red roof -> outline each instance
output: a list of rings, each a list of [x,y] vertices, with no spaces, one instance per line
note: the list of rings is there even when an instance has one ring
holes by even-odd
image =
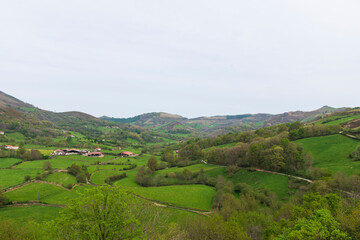
[[[133,155],[133,153],[128,151],[124,151],[126,152],[122,152],[121,154],[126,155]]]

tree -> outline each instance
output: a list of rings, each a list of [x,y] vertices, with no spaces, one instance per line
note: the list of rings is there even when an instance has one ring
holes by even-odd
[[[52,169],[51,163],[49,161],[45,161],[47,162],[44,162],[43,167],[44,170],[48,170],[47,171]]]
[[[148,159],[147,165],[149,169],[153,172],[156,170],[157,166],[157,161],[156,157],[152,156]]]
[[[99,187],[89,189],[78,198],[73,201],[70,205],[61,212],[61,216],[55,221],[55,227],[59,235],[58,238],[69,239],[97,239],[102,240],[129,239],[133,239],[142,236],[142,231],[139,225],[139,221],[135,219],[135,213],[139,205],[139,199],[123,188],[106,185]]]
[[[359,146],[351,153],[350,157],[355,161],[360,161],[360,146]]]

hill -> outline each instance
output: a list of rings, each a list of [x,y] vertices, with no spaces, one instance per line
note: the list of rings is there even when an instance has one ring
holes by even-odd
[[[280,114],[268,114],[264,113],[254,114],[228,115],[207,117],[187,118],[177,115],[165,113],[148,113],[129,118],[125,118],[101,117],[101,119],[114,122],[127,123],[150,129],[173,133],[186,133],[193,132],[204,136],[222,134],[233,130],[238,131],[254,130],[262,127],[273,126],[279,124],[298,121],[307,122],[327,115],[334,112],[340,112],[345,110],[345,108],[334,108],[327,106],[321,107],[323,108],[308,112],[301,111],[287,112]]]

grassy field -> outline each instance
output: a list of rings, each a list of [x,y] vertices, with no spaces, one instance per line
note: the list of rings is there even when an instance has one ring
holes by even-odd
[[[92,175],[91,182],[95,184],[100,185],[104,184],[106,182],[104,182],[106,178],[111,176],[120,174],[121,172],[117,170],[103,170],[96,172]]]
[[[0,188],[5,188],[19,184],[23,183],[24,182],[24,178],[26,175],[30,175],[32,179],[33,178],[34,178],[38,172],[42,173],[42,170],[32,169],[0,169]]]
[[[78,186],[72,190],[66,190],[60,187],[51,184],[41,183],[32,183],[22,187],[9,192],[4,194],[11,200],[14,201],[24,202],[27,201],[40,201],[44,203],[55,204],[60,204],[60,205],[69,203],[70,200],[76,198],[80,192],[84,192],[85,189],[92,187],[93,186]]]
[[[46,181],[57,183],[62,185],[65,186],[69,185],[69,184],[73,185],[77,183],[75,176],[69,174],[64,172],[55,172],[55,173],[48,175],[45,180]]]
[[[132,188],[134,193],[152,200],[156,200],[166,202],[182,207],[194,208],[204,210],[211,210],[212,199],[215,193],[215,189],[211,187],[204,185],[176,185],[174,186],[148,187],[140,187]]]
[[[115,170],[120,171],[118,170],[123,170],[123,168],[131,166],[129,165],[92,165],[87,168],[89,173],[92,173],[98,170]]]
[[[0,158],[0,168],[7,168],[12,166],[13,165],[22,161],[21,159],[13,158]]]
[[[227,180],[231,180],[235,185],[238,183],[245,183],[255,188],[265,188],[271,191],[276,193],[279,199],[288,198],[289,196],[288,192],[291,190],[288,187],[288,177],[280,175],[254,171],[254,172],[242,169],[241,169],[230,179],[226,173],[225,168],[219,168],[212,170],[208,171],[207,174],[212,177],[216,177],[220,175],[224,176]]]
[[[307,138],[295,141],[297,144],[301,144],[305,150],[309,151],[314,157],[314,162],[313,167],[326,168],[333,172],[346,172],[347,174],[351,174],[355,172],[360,171],[360,162],[355,162],[349,158],[349,154],[353,152],[358,145],[360,145],[360,142],[346,137],[341,135],[336,134],[336,135],[317,137]]]
[[[213,165],[199,164],[196,164],[185,167],[180,167],[182,168],[176,167],[165,169],[160,170],[156,171],[157,174],[161,174],[164,175],[171,172],[182,172],[186,169],[188,169],[192,171],[194,174],[194,172],[198,172],[202,169],[204,169],[206,171],[216,168],[218,168],[218,166]]]
[[[4,220],[11,219],[15,222],[20,224],[27,223],[27,222],[32,220],[38,222],[48,221],[53,219],[58,215],[61,208],[56,207],[40,206],[28,206],[24,207],[18,207],[0,208],[0,220]]]
[[[355,115],[353,116],[336,116],[330,117],[323,119],[320,120],[315,123],[316,124],[332,125],[345,123],[350,121],[353,120],[360,118],[360,115]]]
[[[65,169],[73,164],[82,165],[88,165],[92,163],[93,162],[80,160],[64,159],[59,159],[55,158],[57,159],[40,160],[32,161],[27,161],[20,164],[15,167],[17,169],[42,169],[44,165],[45,162],[50,162],[53,169]]]

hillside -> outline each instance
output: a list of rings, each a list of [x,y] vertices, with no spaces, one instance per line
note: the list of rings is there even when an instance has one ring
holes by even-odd
[[[148,113],[129,118],[125,118],[101,117],[101,119],[114,122],[127,123],[134,125],[140,126],[145,128],[167,132],[194,132],[198,134],[211,135],[223,134],[232,130],[239,131],[253,130],[263,127],[271,126],[284,123],[297,121],[306,122],[322,117],[334,112],[340,112],[345,110],[345,108],[334,108],[327,106],[321,107],[323,108],[308,112],[301,111],[287,112],[280,114],[267,114],[263,113],[255,114],[230,115],[206,117],[187,118],[177,115],[165,113]]]

